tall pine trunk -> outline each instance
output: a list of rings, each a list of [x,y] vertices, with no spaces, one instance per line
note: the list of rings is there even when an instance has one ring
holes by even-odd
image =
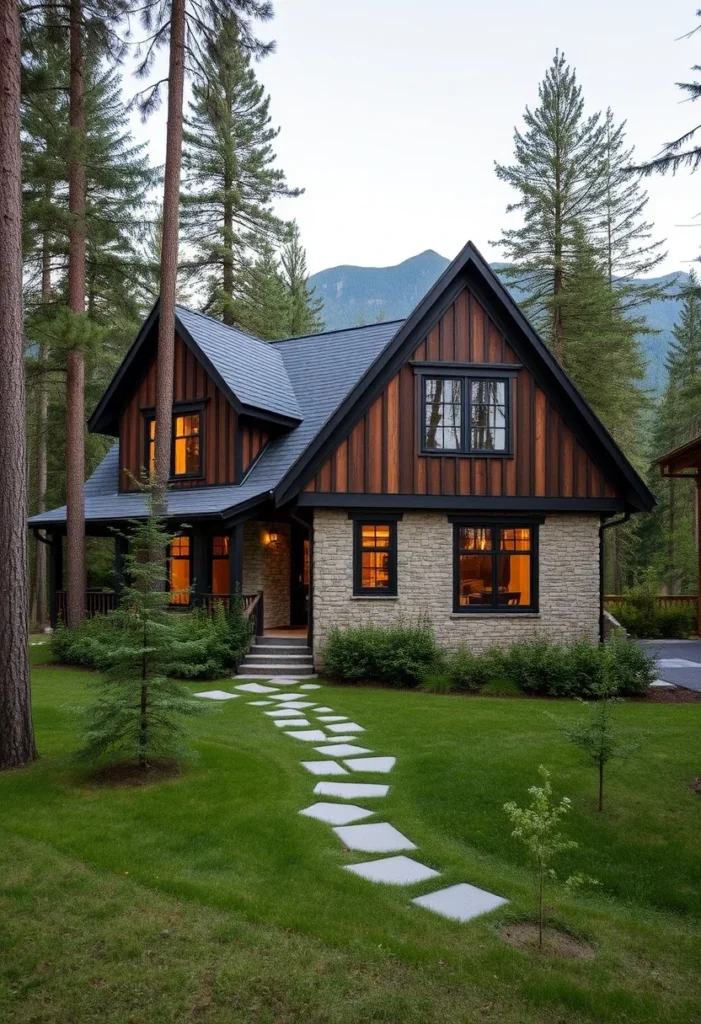
[[[19,12],[16,0],[0,0],[0,352],[0,410],[0,564],[3,573],[0,589],[0,769],[21,766],[36,757],[31,714],[28,639],[27,545],[26,441],[22,306],[22,213],[20,123],[20,39]]]
[[[167,131],[164,187],[159,330],[158,335],[158,359],[156,397],[156,440],[155,444],[156,510],[165,510],[167,482],[170,475],[175,333],[175,309],[177,285],[180,186],[182,155],[183,121],[185,11],[185,0],[172,0],[170,40]]]
[[[42,342],[39,348],[40,371],[39,376],[36,415],[36,512],[43,512],[46,508],[47,476],[47,447],[48,393],[46,383],[44,365],[48,358],[47,346]],[[46,572],[47,568],[46,545],[38,541],[35,546],[35,576],[31,618],[41,631],[48,625],[47,580]],[[41,291],[42,307],[48,307],[51,295],[51,275],[50,252],[48,233],[44,232],[42,258]]]
[[[85,463],[84,391],[85,372],[83,355],[78,346],[72,344],[67,359],[66,466],[67,540],[67,616],[69,626],[76,627],[84,620],[86,591],[84,483]],[[84,67],[81,0],[70,0],[70,24],[69,28],[70,58],[69,115],[71,134],[71,155],[69,173],[69,210],[71,217],[69,244],[68,278],[69,306],[73,314],[84,315],[86,262],[85,227],[86,181],[84,142],[85,124],[84,95]]]
[[[227,198],[224,203],[224,215],[223,219],[224,237],[224,249],[222,275],[223,290],[229,301],[224,306],[222,319],[225,324],[233,327],[235,319],[233,313],[234,274],[233,235],[233,211],[231,201]],[[231,186],[227,176],[225,176],[224,187],[225,195],[228,195]]]

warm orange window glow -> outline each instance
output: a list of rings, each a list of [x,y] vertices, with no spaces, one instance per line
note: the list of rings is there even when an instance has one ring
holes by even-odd
[[[199,413],[184,415],[176,415],[174,419],[173,440],[174,462],[173,476],[195,475],[200,472],[201,465],[200,454],[200,417]]]
[[[149,475],[153,475],[155,471],[155,448],[156,426],[155,418],[147,421],[148,433],[148,458],[147,463]]]
[[[229,541],[229,536],[213,537],[212,546],[212,561],[211,578],[212,582],[211,591],[214,595],[230,594]]]
[[[361,582],[363,589],[385,589],[389,588],[390,528],[388,524],[363,524],[361,531]]]
[[[485,606],[494,608],[529,607],[533,599],[531,582],[533,537],[531,528],[484,528],[460,527],[458,534],[458,563],[457,602],[460,607]]]
[[[190,537],[182,536],[172,540],[170,547],[170,559],[169,563],[170,575],[171,604],[186,605],[190,603]]]

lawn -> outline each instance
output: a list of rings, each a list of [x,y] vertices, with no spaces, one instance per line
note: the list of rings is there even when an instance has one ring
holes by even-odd
[[[91,674],[47,665],[47,647],[32,648],[35,719],[41,759],[29,769],[0,775],[0,1019],[16,1022],[297,1022],[311,1024],[437,1024],[441,1022],[688,1022],[701,1019],[698,970],[701,941],[700,797],[689,786],[701,769],[701,705],[626,704],[620,708],[621,723],[648,734],[638,756],[613,770],[606,813],[597,815],[595,779],[544,713],[577,714],[576,703],[453,697],[367,688],[325,688],[312,694],[366,726],[362,744],[399,758],[378,819],[391,822],[418,845],[417,859],[444,872],[440,880],[407,889],[374,885],[339,869],[372,856],[347,853],[328,826],[295,813],[312,801],[313,778],[298,765],[310,747],[287,737],[246,700],[227,701],[190,725],[197,757],[180,778],[145,788],[105,789],[89,782],[69,760],[76,745],[77,717]],[[498,935],[502,923],[532,914],[531,878],[501,807],[509,798],[522,802],[541,762],[551,767],[557,790],[574,801],[568,829],[581,846],[562,858],[561,873],[581,872],[599,879],[598,889],[572,896],[556,892],[552,919],[596,946],[593,960],[547,959],[506,946]],[[499,911],[463,925],[412,906],[409,897],[460,881],[469,881],[510,899]]]

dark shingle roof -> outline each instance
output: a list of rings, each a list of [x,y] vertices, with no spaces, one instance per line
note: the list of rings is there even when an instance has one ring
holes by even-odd
[[[244,394],[255,397],[255,403],[266,400],[264,376],[269,373],[268,394],[272,400],[276,382],[282,382],[280,402],[290,416],[293,405],[302,421],[271,442],[240,484],[168,491],[168,513],[173,516],[218,515],[235,511],[236,507],[258,498],[264,498],[276,487],[398,330],[402,321],[397,321],[266,343],[198,314],[178,308],[178,316],[221,375],[230,374],[236,394],[243,401],[241,392],[243,373],[238,361],[248,360],[254,382],[243,381]],[[89,522],[143,517],[146,511],[145,498],[139,493],[118,493],[118,444],[114,444],[85,485],[85,514]],[[30,526],[48,526],[66,522],[66,506],[32,516]],[[225,339],[232,334],[230,352]]]

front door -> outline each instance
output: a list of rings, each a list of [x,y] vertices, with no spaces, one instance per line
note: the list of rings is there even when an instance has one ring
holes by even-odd
[[[310,579],[310,543],[307,531],[299,524],[293,521],[291,525],[291,593],[290,598],[291,626],[307,626],[308,622]]]

